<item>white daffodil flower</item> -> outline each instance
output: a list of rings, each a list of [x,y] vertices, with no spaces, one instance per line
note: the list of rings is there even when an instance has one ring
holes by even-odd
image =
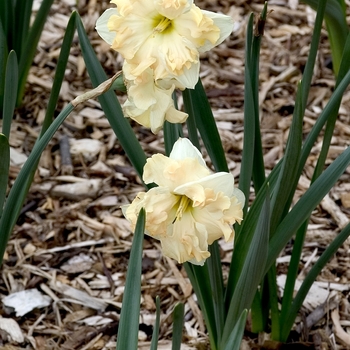
[[[145,208],[146,214],[146,233],[161,242],[163,254],[182,263],[188,261],[194,264],[203,265],[205,261],[210,255],[207,247],[222,236],[227,241],[234,239],[234,232],[232,225],[236,222],[241,223],[243,213],[242,211],[245,201],[243,193],[238,189],[234,187],[234,179],[231,173],[222,172],[213,174],[206,165],[201,155],[188,139],[179,139],[175,144],[169,157],[157,154],[148,159],[144,169],[143,180],[147,183],[155,183],[159,186],[146,192],[140,192],[131,204],[123,207],[123,212],[134,228],[141,208]]]
[[[132,74],[139,77],[148,67],[154,71],[155,80],[164,79],[174,79],[182,86],[193,89],[199,78],[199,54],[209,50],[220,43],[229,36],[233,29],[233,25],[231,17],[221,14],[201,10],[190,0],[112,0],[111,2],[117,5],[117,9],[109,9],[97,20],[96,29],[101,37],[115,50],[119,52],[127,62],[133,66]]]
[[[189,115],[176,109],[172,98],[172,94],[176,86],[169,81],[167,85],[162,86],[155,83],[154,78],[153,71],[149,68],[142,73],[140,77],[130,80],[128,79],[129,75],[128,65],[125,61],[124,67],[128,97],[127,101],[124,103],[123,108],[125,115],[136,121],[140,124],[151,129],[152,132],[156,134],[163,126],[165,120],[166,120],[172,123],[183,123]]]

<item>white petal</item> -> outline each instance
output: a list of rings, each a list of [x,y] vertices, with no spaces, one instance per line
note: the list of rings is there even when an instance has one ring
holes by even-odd
[[[117,10],[118,9],[112,8],[111,9],[107,9],[99,18],[96,23],[96,29],[101,38],[105,41],[111,46],[116,36],[116,32],[112,32],[108,30],[108,25],[107,25],[109,20],[112,15],[117,15],[119,14]]]
[[[201,47],[199,48],[199,52],[202,53],[207,51],[220,44],[221,43],[232,33],[233,29],[233,21],[231,17],[226,15],[216,13],[204,10],[201,10],[203,14],[204,15],[209,17],[213,20],[215,25],[220,29],[220,36],[218,40],[214,45],[208,41]]]
[[[190,140],[186,138],[179,138],[175,143],[171,152],[169,156],[169,158],[176,160],[181,160],[187,158],[193,158],[197,159],[199,163],[203,166],[207,167],[207,166],[202,156],[196,147],[192,144]]]
[[[236,197],[238,201],[238,202],[242,203],[242,208],[244,207],[245,203],[245,197],[243,193],[240,189],[236,188],[235,187],[232,195],[232,196]]]
[[[234,192],[234,178],[232,174],[223,172],[212,174],[206,177],[183,185],[175,188],[174,193],[182,195],[185,195],[189,188],[196,185],[200,185],[204,188],[209,188],[213,189],[216,193],[223,192],[226,196],[231,197]],[[243,192],[242,195],[244,198]]]
[[[184,68],[184,73],[180,75],[176,76],[173,77],[184,86],[190,89],[194,89],[194,88],[198,81],[199,77],[199,73],[200,63],[198,62],[196,63],[192,63],[190,69]]]

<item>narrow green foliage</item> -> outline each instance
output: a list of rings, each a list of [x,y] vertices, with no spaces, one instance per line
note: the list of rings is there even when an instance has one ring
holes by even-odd
[[[8,51],[7,38],[0,21],[0,77],[5,77],[7,59],[8,55]],[[4,93],[5,79],[0,79],[0,114],[1,112],[2,114],[3,103]],[[5,2],[6,3],[8,1],[0,1],[0,4]],[[1,6],[0,8],[0,15],[1,13]],[[1,118],[1,114],[0,115]]]
[[[15,51],[11,51],[8,56],[6,69],[5,80],[4,98],[3,105],[3,119],[2,132],[9,140],[10,136],[10,132],[12,120],[13,118],[16,101],[17,91],[18,72],[18,68],[17,57]]]
[[[324,4],[326,1],[325,18],[326,24],[330,42],[333,62],[333,69],[336,75],[338,74],[342,55],[346,40],[349,31],[346,19],[346,15],[344,9],[344,2],[337,0],[323,0]],[[314,0],[303,0],[303,2],[319,12],[319,6],[322,1]]]
[[[228,169],[225,154],[215,120],[208,100],[204,89],[200,79],[199,80],[194,89],[186,89],[183,93],[185,110],[191,115],[192,114],[194,118],[196,126],[198,130],[211,160],[216,171],[228,171]]]
[[[71,48],[75,30],[76,17],[77,13],[74,11],[71,15],[65,31],[65,33],[62,44],[61,49],[56,68],[55,75],[45,116],[41,132],[41,136],[51,124],[54,116],[54,114],[65,73]]]
[[[251,50],[253,39],[253,30],[254,16],[251,14],[247,25],[245,55],[244,87],[244,126],[243,149],[241,167],[241,172],[239,178],[239,187],[244,194],[246,198],[249,198],[250,190],[250,185],[253,171],[254,153],[256,120],[255,115],[254,89],[252,85],[251,59]],[[236,234],[238,238],[241,230],[238,227]],[[247,205],[244,209],[244,214],[247,213]]]
[[[151,343],[150,350],[157,350],[158,344],[159,331],[160,319],[160,299],[158,295],[156,298],[156,318],[155,323],[153,328],[152,339]]]
[[[300,153],[301,153],[302,139],[303,114],[302,107],[302,82],[298,86],[297,95],[295,105],[294,113],[288,139],[284,157],[283,158],[281,168],[277,182],[273,192],[271,203],[271,232],[270,236],[273,236],[276,228],[289,209],[297,184],[299,175],[298,173],[298,169],[295,165],[299,163]]]
[[[10,158],[10,150],[9,143],[7,138],[4,134],[0,133],[0,219],[2,216],[3,208],[6,196],[6,194],[8,183],[9,177],[8,179],[9,174]],[[0,238],[0,245],[2,244]]]
[[[18,90],[17,105],[21,105],[20,104],[22,100],[29,71],[36,53],[36,49],[45,23],[53,2],[53,0],[43,0],[35,18],[33,24],[30,29],[29,33],[25,33],[26,37],[23,39],[19,39],[23,45],[21,48],[21,52],[23,53],[19,58],[19,81]]]
[[[168,157],[172,150],[174,144],[178,139],[179,137],[183,137],[182,126],[179,124],[174,124],[167,121],[165,121],[163,129],[164,129],[164,136],[165,152]]]
[[[182,303],[177,303],[175,307],[173,313],[173,325],[172,346],[172,350],[180,350],[182,341],[182,333],[184,322],[184,304]]]
[[[237,322],[233,328],[231,333],[228,338],[228,340],[224,349],[225,350],[238,350],[240,349],[241,341],[245,327],[248,310],[244,309]]]
[[[198,134],[195,115],[197,107],[196,103],[193,100],[192,96],[190,92],[191,91],[190,89],[186,89],[183,93],[183,98],[184,102],[185,110],[188,114],[188,118],[187,118],[186,122],[188,133],[188,137],[194,146],[199,150],[201,149]]]
[[[275,234],[270,241],[268,258],[266,266],[269,267],[273,264],[279,253],[288,242],[296,231],[309,216],[314,209],[329,191],[350,164],[350,146],[324,171],[305,193],[286,216],[277,228]]]
[[[202,266],[193,265],[189,263],[184,263],[185,270],[190,280],[194,290],[198,299],[198,302],[201,308],[207,329],[209,337],[211,350],[215,350],[219,349],[217,340],[218,336],[216,327],[214,307],[212,297],[210,281],[209,272],[208,267],[206,263]]]
[[[210,280],[212,295],[212,299],[215,318],[215,323],[218,337],[216,342],[220,343],[223,330],[224,326],[224,321],[226,316],[225,312],[224,295],[224,286],[222,270],[221,263],[220,251],[219,246],[217,241],[216,241],[209,247],[209,251],[211,255],[207,260],[207,262]]]
[[[129,262],[126,279],[122,307],[118,332],[116,350],[137,350],[138,346],[139,317],[140,313],[141,284],[142,262],[142,250],[146,215],[144,209],[142,208],[139,213],[136,225],[133,242],[130,254]]]
[[[283,324],[281,324],[281,341],[286,341],[289,335],[291,329],[293,325],[298,312],[301,308],[302,304],[310,289],[315,280],[322,270],[327,263],[336,252],[350,235],[350,224],[348,224],[337,236],[330,244],[323,253],[311,269],[305,278],[294,300],[292,305],[289,309],[288,317],[285,318]]]
[[[282,160],[275,167],[267,178],[263,186],[257,195],[249,211],[244,218],[240,232],[245,233],[239,235],[235,241],[233,253],[230,268],[225,298],[225,303],[227,309],[228,307],[237,284],[242,272],[243,267],[254,236],[257,225],[257,220],[262,210],[268,190],[269,189],[273,191],[281,168]]]
[[[0,265],[1,265],[3,256],[5,251],[8,240],[20,212],[24,199],[20,197],[24,186],[26,186],[28,177],[35,167],[43,151],[50,141],[57,130],[74,108],[72,104],[68,104],[50,126],[46,132],[35,145],[25,164],[23,166],[10,192],[4,207],[4,210],[0,220]]]
[[[244,263],[240,276],[231,299],[225,322],[225,326],[223,331],[221,343],[219,348],[224,348],[226,345],[232,329],[232,325],[235,325],[238,321],[240,316],[244,309],[249,309],[253,301],[257,289],[263,277],[266,272],[265,267],[267,258],[270,226],[270,193],[267,188],[264,204],[260,213],[255,232],[246,257]],[[236,245],[233,249],[237,249]]]
[[[16,16],[16,21],[15,34],[13,38],[13,44],[12,49],[16,51],[18,57],[21,57],[22,55],[25,44],[29,31],[30,26],[30,22],[32,11],[33,0],[18,0],[12,1],[14,4],[14,12]]]

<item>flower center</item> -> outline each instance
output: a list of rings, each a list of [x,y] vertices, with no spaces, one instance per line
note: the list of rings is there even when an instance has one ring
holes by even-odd
[[[153,32],[156,32],[161,33],[170,30],[172,26],[172,21],[166,17],[162,16],[161,17],[159,20],[157,17],[156,22],[157,23],[153,30]]]
[[[176,212],[175,219],[173,223],[177,220],[181,220],[183,214],[186,210],[189,205],[190,205],[192,201],[188,197],[184,196],[181,196],[181,199],[178,208]]]

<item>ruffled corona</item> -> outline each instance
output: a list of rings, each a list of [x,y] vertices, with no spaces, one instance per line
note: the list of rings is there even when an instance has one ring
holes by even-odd
[[[191,0],[111,0],[118,7],[106,10],[98,20],[96,26],[99,35],[124,57],[123,73],[128,92],[128,99],[124,106],[125,115],[150,128],[156,134],[162,127],[165,119],[173,123],[180,123],[186,120],[187,114],[177,111],[171,98],[174,89],[194,88],[199,78],[199,55],[219,44],[231,33],[233,25],[231,17],[199,9]]]
[[[194,264],[202,265],[209,256],[208,246],[221,237],[228,241],[233,239],[234,233],[232,226],[235,222],[241,223],[243,213],[242,210],[245,200],[243,193],[238,189],[234,188],[234,179],[232,174],[222,172],[213,174],[207,167],[202,157],[196,148],[186,139],[178,139],[169,157],[157,154],[148,159],[144,169],[143,180],[147,183],[155,182],[158,186],[145,193],[141,192],[129,206],[123,207],[123,213],[135,228],[138,214],[141,208],[145,208],[146,214],[146,233],[161,242],[163,254],[176,260],[180,263],[188,261]]]
[[[97,21],[96,28],[101,37],[115,50],[119,52],[127,62],[133,66],[132,74],[139,77],[148,67],[154,71],[155,80],[164,79],[174,79],[178,81],[180,86],[184,86],[193,89],[198,80],[199,68],[199,54],[206,51],[219,44],[231,33],[233,25],[232,20],[229,16],[201,10],[190,0],[112,0],[111,2],[117,5],[117,9],[109,9]]]

